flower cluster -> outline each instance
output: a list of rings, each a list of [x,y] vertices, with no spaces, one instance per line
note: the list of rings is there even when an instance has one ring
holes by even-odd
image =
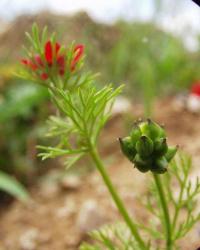
[[[57,42],[54,43],[50,40],[45,43],[43,50],[39,53],[38,54],[34,54],[28,59],[22,59],[21,62],[24,65],[33,73],[40,77],[40,79],[45,80],[46,80],[52,76],[50,75],[56,76],[54,75],[64,76],[66,72],[71,72],[71,73],[75,70],[78,63],[83,55],[84,50],[84,46],[82,44],[78,45],[75,46],[71,52],[69,51],[71,54],[71,58],[67,58],[67,51],[65,48],[61,48],[61,45]]]
[[[167,143],[166,138],[165,132],[163,128],[149,119],[144,122],[140,122],[136,123],[129,136],[122,139],[120,137],[120,143],[122,151],[135,166],[139,171],[144,172],[151,171],[154,173],[161,174],[167,171],[168,164],[172,159],[175,155],[177,151],[177,147],[168,147]]]

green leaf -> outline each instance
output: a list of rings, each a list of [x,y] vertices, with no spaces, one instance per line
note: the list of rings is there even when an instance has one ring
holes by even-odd
[[[19,115],[27,115],[30,111],[32,107],[40,103],[48,97],[48,93],[46,89],[33,85],[27,83],[16,86],[8,91],[7,95],[4,100],[0,105],[0,122],[4,122]]]
[[[84,243],[84,244],[80,246],[80,250],[102,250],[99,246],[89,245],[91,244]]]
[[[39,31],[38,27],[36,23],[34,23],[32,27],[32,30],[33,38],[37,47],[37,50],[40,51],[41,50],[41,46],[39,36]]]
[[[47,40],[47,34],[48,30],[47,26],[45,26],[42,32],[42,36],[41,41],[42,45],[44,46]]]
[[[65,160],[64,164],[66,167],[66,169],[69,169],[70,168],[78,161],[83,157],[85,153],[84,152],[79,154],[78,154],[75,156],[73,156],[67,157],[66,162]]]
[[[80,250],[98,250],[102,249],[111,250],[138,250],[140,249],[135,241],[126,225],[123,223],[114,223],[116,224],[106,225],[97,230],[93,231],[89,234],[92,240],[93,244],[85,243],[81,244]],[[150,249],[150,245],[149,248],[147,249]]]
[[[18,199],[22,201],[27,201],[29,198],[29,196],[26,190],[16,179],[1,171],[0,172],[0,189],[8,193]]]

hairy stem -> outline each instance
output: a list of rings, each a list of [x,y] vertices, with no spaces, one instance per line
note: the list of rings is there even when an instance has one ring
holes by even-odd
[[[131,232],[133,236],[137,242],[140,247],[141,250],[146,250],[148,249],[140,235],[137,229],[137,227],[130,217],[121,199],[115,189],[106,171],[102,162],[96,149],[92,149],[90,153],[91,156],[94,162],[104,181],[104,182],[108,189],[119,211],[125,221]]]
[[[169,213],[167,203],[165,198],[165,194],[163,189],[162,184],[160,180],[160,176],[157,174],[153,174],[154,179],[156,186],[160,201],[160,202],[163,212],[165,224],[166,240],[166,250],[171,250],[172,248],[171,230],[171,225]]]

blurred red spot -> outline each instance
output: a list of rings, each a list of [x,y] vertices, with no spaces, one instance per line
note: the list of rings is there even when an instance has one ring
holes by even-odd
[[[48,79],[48,74],[44,73],[41,74],[41,79],[44,80]]]
[[[51,41],[47,41],[47,43],[45,45],[45,58],[48,64],[51,65],[52,65],[53,55],[52,45]]]
[[[82,56],[84,51],[84,46],[81,44],[77,45],[76,46],[74,49],[74,57],[71,63],[71,71],[74,71],[76,65]]]
[[[41,55],[35,55],[35,61],[39,66],[43,67],[44,65],[40,56]]]
[[[199,81],[195,83],[194,83],[191,88],[191,93],[200,97],[200,81]]]

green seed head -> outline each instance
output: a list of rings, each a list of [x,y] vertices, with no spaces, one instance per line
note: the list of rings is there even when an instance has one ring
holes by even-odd
[[[141,123],[139,126],[143,136],[144,135],[145,135],[149,137],[153,140],[160,138],[161,138],[165,137],[165,133],[163,128],[154,122],[149,119],[146,121]]]
[[[153,152],[153,141],[149,138],[148,137],[143,135],[144,136],[141,136],[138,140],[136,144],[136,149],[137,153],[142,157],[140,158],[144,158],[144,159],[150,156]]]
[[[165,157],[164,156],[156,159],[155,160],[151,170],[153,172],[159,174],[165,173],[167,170],[168,163]]]
[[[138,125],[135,125],[130,134],[131,139],[134,146],[135,146],[138,140],[142,135],[141,131]]]
[[[140,155],[138,154],[136,154],[136,155],[133,162],[134,162],[135,166],[139,171],[143,172],[143,173],[148,171],[150,170],[151,162],[150,160],[146,160],[142,159]]]
[[[169,147],[165,155],[167,161],[170,162],[174,157],[178,149],[178,146],[174,146],[176,147]]]
[[[149,170],[154,173],[161,174],[165,173],[167,170],[168,164],[172,159],[175,155],[177,151],[177,147],[168,147],[164,128],[149,119],[147,121],[139,122],[135,125],[130,134],[130,136],[120,139],[120,143],[122,151],[134,165],[138,170],[142,172],[146,172]]]
[[[168,149],[167,142],[166,138],[163,138],[155,140],[154,145],[154,151],[157,156],[161,156],[165,155]]]
[[[131,162],[132,162],[136,154],[136,152],[135,148],[132,143],[132,140],[130,136],[124,138],[123,139],[119,138],[119,140],[122,152],[126,155]]]

